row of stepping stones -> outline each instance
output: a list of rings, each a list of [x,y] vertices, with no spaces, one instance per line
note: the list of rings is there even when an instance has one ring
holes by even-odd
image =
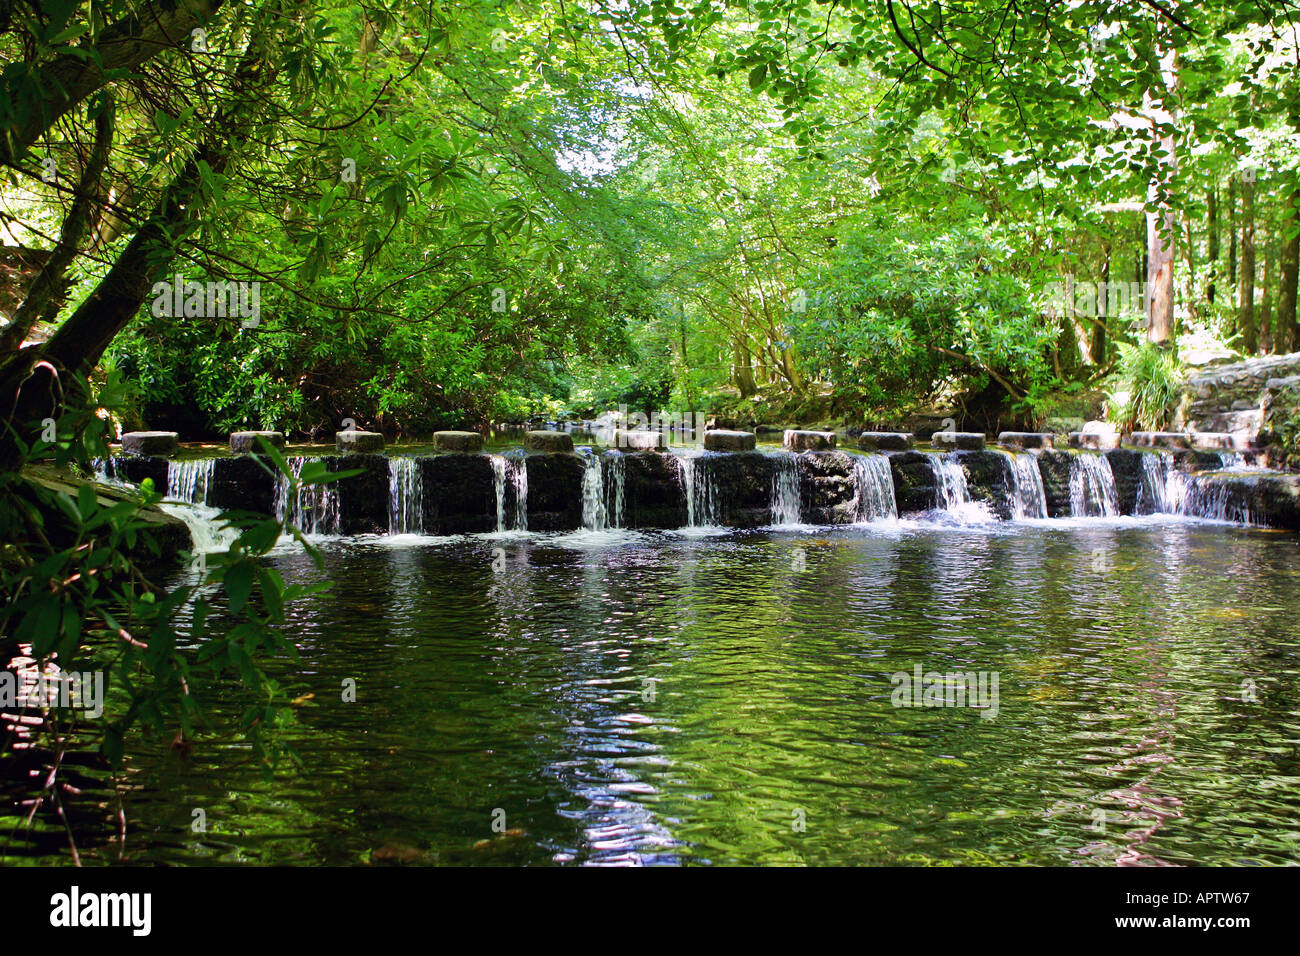
[[[1134,432],[1121,438],[1113,433],[1070,432],[1068,446],[1080,449],[1107,450],[1121,446],[1156,449],[1244,450],[1239,437],[1226,433]],[[122,434],[120,448],[122,454],[170,457],[179,449],[176,432],[141,431]],[[706,451],[737,452],[755,450],[757,441],[754,431],[710,430],[704,433],[703,446]],[[900,451],[916,448],[917,438],[909,432],[862,432],[857,439],[857,448],[866,451]],[[816,451],[836,449],[838,438],[836,432],[789,429],[784,432],[783,446],[793,451]],[[386,441],[381,433],[365,431],[337,431],[334,442],[338,453],[376,453],[384,451]],[[574,444],[570,433],[556,431],[529,431],[522,436],[525,450],[548,453],[573,452]],[[438,431],[432,436],[435,450],[473,454],[483,450],[483,437],[473,431]],[[663,450],[668,446],[661,430],[617,430],[614,437],[614,447],[630,450]],[[243,455],[257,451],[263,439],[280,449],[286,442],[285,435],[277,431],[240,431],[229,434],[230,452]],[[930,435],[930,445],[937,450],[980,450],[987,445],[984,433],[942,431]],[[1052,433],[1001,431],[996,444],[1020,450],[1055,448],[1056,436]]]

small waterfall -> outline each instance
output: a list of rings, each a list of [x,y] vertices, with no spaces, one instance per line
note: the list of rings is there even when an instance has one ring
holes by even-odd
[[[715,490],[708,478],[708,472],[704,465],[708,458],[702,455],[682,455],[677,458],[679,473],[684,490],[687,508],[687,526],[693,528],[717,526],[717,503]]]
[[[935,480],[936,508],[943,511],[957,511],[969,501],[967,481],[964,470],[955,454],[927,453]]]
[[[494,487],[496,503],[497,533],[509,531],[507,517],[507,489],[514,493],[513,530],[527,531],[527,472],[525,458],[508,458],[503,455],[490,455],[494,476]]]
[[[1117,490],[1109,461],[1104,455],[1080,453],[1072,456],[1070,470],[1071,515],[1075,517],[1094,516],[1117,516],[1120,510]]]
[[[1140,478],[1136,508],[1137,514],[1183,514],[1188,486],[1187,476],[1175,467],[1172,453],[1147,452],[1141,455],[1142,474]]]
[[[184,522],[190,534],[192,545],[190,550],[195,555],[226,551],[233,544],[239,533],[239,529],[226,526],[218,520],[220,512],[215,508],[201,504],[162,501],[158,506],[160,510]]]
[[[1179,513],[1186,515],[1214,520],[1247,524],[1253,523],[1249,504],[1239,496],[1234,496],[1230,485],[1226,482],[1191,475],[1187,483],[1182,499]]]
[[[892,471],[888,458],[883,455],[853,455],[853,473],[855,492],[853,502],[854,522],[865,523],[874,520],[897,518],[897,507],[895,498]]]
[[[800,488],[798,462],[797,456],[787,453],[774,456],[775,460],[771,486],[771,510],[773,526],[791,526],[800,524]]]
[[[588,530],[595,531],[604,530],[608,525],[608,511],[606,505],[604,470],[601,455],[589,452],[586,455],[586,465],[582,484],[583,506],[583,526]]]
[[[1013,517],[1020,519],[1044,519],[1048,517],[1045,489],[1036,455],[1021,452],[1010,456],[1012,460],[1013,496]]]
[[[423,532],[423,484],[419,459],[412,457],[395,457],[389,459],[389,529],[391,534],[417,534]]]
[[[282,521],[286,521],[306,533],[321,535],[339,534],[339,507],[337,482],[306,486],[298,484],[291,501],[289,496],[290,479],[282,474],[277,476],[275,503],[275,516]],[[299,479],[305,463],[310,460],[299,456],[287,459],[295,482]]]
[[[625,517],[626,459],[621,452],[615,451],[606,455],[605,470],[605,493],[608,504],[607,513],[608,526],[614,528],[623,528]]]
[[[1244,455],[1240,452],[1234,451],[1219,452],[1220,470],[1243,470],[1247,467],[1245,463]]]
[[[170,462],[168,468],[168,478],[167,497],[174,500],[203,505],[207,504],[207,498],[216,459],[202,459]]]

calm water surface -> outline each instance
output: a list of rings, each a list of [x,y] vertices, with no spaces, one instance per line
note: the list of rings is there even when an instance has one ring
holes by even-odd
[[[331,580],[333,590],[289,612],[302,663],[278,673],[312,699],[288,737],[306,766],[268,781],[239,748],[200,741],[188,762],[159,748],[137,754],[124,804],[131,862],[349,864],[390,859],[433,864],[1292,864],[1300,862],[1300,603],[1300,537],[1218,525],[1155,518],[950,528],[911,524],[690,536],[618,532],[460,539],[378,538],[328,543],[323,575],[300,553],[272,558],[289,581]],[[1000,700],[991,720],[973,709],[893,707],[891,673],[981,671],[997,674]],[[83,847],[87,863],[116,859],[117,846]],[[205,810],[208,833],[191,832],[194,808]],[[356,680],[357,703],[341,701],[344,680]]]

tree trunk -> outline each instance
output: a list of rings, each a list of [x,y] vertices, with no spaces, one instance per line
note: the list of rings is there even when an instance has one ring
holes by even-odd
[[[162,192],[152,212],[101,281],[44,345],[22,350],[0,365],[0,411],[4,416],[0,438],[0,471],[15,471],[24,463],[25,451],[44,419],[57,417],[70,400],[85,393],[85,379],[114,338],[137,314],[157,282],[165,275],[177,252],[176,239],[198,220],[204,208],[201,171],[205,165],[217,177],[224,173],[249,118],[260,106],[251,88],[274,80],[262,61],[274,44],[260,31],[250,39],[232,80],[229,102],[216,115],[204,138],[174,180]]]
[[[1207,286],[1206,293],[1208,305],[1213,305],[1216,291],[1215,281],[1217,276],[1219,257],[1218,210],[1217,188],[1212,187],[1207,192],[1207,228],[1208,232],[1207,267]]]
[[[1255,291],[1254,192],[1254,183],[1243,180],[1241,184],[1242,203],[1241,218],[1241,252],[1238,321],[1238,329],[1242,337],[1243,349],[1248,356],[1254,354],[1257,348],[1257,331],[1255,320],[1254,295]]]
[[[0,334],[0,355],[17,351],[36,324],[53,320],[64,302],[71,283],[66,275],[67,269],[81,249],[83,239],[91,229],[104,203],[101,193],[101,183],[113,137],[114,105],[111,97],[106,97],[95,120],[95,138],[79,179],[73,203],[62,225],[58,242],[15,313],[12,321]]]
[[[1272,353],[1274,349],[1274,335],[1272,317],[1273,306],[1272,297],[1275,278],[1275,245],[1272,230],[1266,227],[1263,245],[1264,255],[1261,290],[1261,303],[1258,324],[1259,350],[1264,353]]]
[[[1235,177],[1230,181],[1228,198],[1229,234],[1229,263],[1228,280],[1229,284],[1235,291],[1237,283],[1237,255],[1238,247],[1237,240],[1236,181]]]
[[[15,70],[0,83],[0,98],[21,108],[0,136],[0,165],[13,166],[32,145],[66,113],[110,81],[114,73],[128,75],[162,50],[176,48],[183,43],[188,50],[192,30],[209,23],[224,0],[160,0],[145,5],[136,13],[98,30],[92,45],[80,47],[77,53],[62,53],[38,68],[41,79],[34,100],[27,69]]]
[[[1290,214],[1283,226],[1283,240],[1280,260],[1279,295],[1278,312],[1276,322],[1279,352],[1300,349],[1300,327],[1297,323],[1297,270],[1300,263],[1300,186],[1292,192]]]

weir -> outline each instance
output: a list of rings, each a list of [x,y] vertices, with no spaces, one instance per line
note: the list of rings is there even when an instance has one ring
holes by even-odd
[[[148,456],[116,456],[95,465],[105,480],[138,484],[148,477],[173,500],[203,506],[273,514],[316,536],[388,533],[440,535],[522,531],[563,532],[572,530],[784,527],[863,524],[937,510],[968,524],[1064,517],[1084,518],[1163,514],[1300,528],[1300,476],[1251,469],[1241,453],[1121,448],[1104,452],[1040,449],[1013,451],[993,448],[951,451],[894,450],[863,454],[830,448],[797,452],[672,450],[583,450],[580,454],[569,451],[492,454],[447,452],[412,457],[357,454],[288,458],[292,474],[298,477],[307,461],[322,460],[329,471],[355,470],[357,474],[336,482],[289,491],[290,480],[270,473],[254,454],[177,461]]]

